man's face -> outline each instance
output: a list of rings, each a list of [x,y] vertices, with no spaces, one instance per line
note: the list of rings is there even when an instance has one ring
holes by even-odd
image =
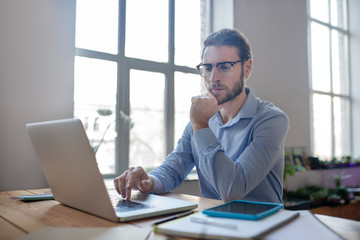
[[[239,60],[237,48],[233,47],[225,46],[210,46],[205,49],[203,57],[203,64],[213,64],[214,68],[210,76],[205,78],[207,89],[213,93],[217,99],[219,105],[230,101],[234,99],[239,95],[240,95],[244,88],[244,71],[241,62],[234,64],[232,70],[228,73],[225,74],[218,71],[215,67],[216,63],[223,62],[234,62]]]

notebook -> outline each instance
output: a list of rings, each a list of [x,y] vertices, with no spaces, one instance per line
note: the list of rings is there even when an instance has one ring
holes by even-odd
[[[109,192],[106,188],[103,178],[99,170],[93,150],[91,147],[82,123],[79,119],[66,119],[36,123],[31,123],[26,125],[30,137],[41,164],[45,176],[51,189],[55,199],[63,204],[86,212],[115,222],[122,222],[189,210],[196,208],[197,204],[190,202],[166,197],[153,194],[148,194],[137,191],[132,191],[132,196],[130,200],[125,200],[114,190]]]
[[[269,232],[293,220],[299,216],[300,213],[288,211],[280,211],[269,216],[259,220],[234,219],[218,217],[211,217],[202,213],[198,213],[176,220],[158,225],[154,227],[154,232],[172,236],[177,236],[194,238],[205,239],[251,239],[260,237]]]

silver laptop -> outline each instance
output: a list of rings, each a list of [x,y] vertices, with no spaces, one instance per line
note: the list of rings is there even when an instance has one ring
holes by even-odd
[[[188,210],[196,208],[197,204],[190,202],[152,194],[148,194],[133,190],[131,200],[125,200],[114,190],[110,192],[106,189],[104,181],[98,168],[94,153],[91,147],[82,123],[79,119],[66,119],[60,120],[27,124],[26,126],[42,167],[45,176],[51,189],[55,199],[63,204],[95,215],[116,222],[122,222]]]

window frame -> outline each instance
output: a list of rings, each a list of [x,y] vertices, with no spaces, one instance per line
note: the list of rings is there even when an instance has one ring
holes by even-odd
[[[117,63],[117,93],[115,119],[116,117],[116,127],[117,137],[115,141],[115,172],[112,174],[102,174],[104,178],[112,178],[117,176],[129,168],[129,134],[130,136],[129,128],[124,124],[120,124],[120,110],[127,114],[130,114],[130,70],[133,69],[165,74],[165,97],[164,102],[165,136],[165,152],[167,156],[174,149],[175,119],[174,120],[175,113],[175,98],[174,80],[175,72],[198,74],[198,70],[194,67],[180,66],[175,64],[174,60],[175,50],[175,0],[169,0],[169,11],[168,52],[168,62],[159,62],[129,57],[125,56],[126,11],[126,0],[119,0],[118,29],[118,54],[113,54],[75,47],[75,56],[111,61]],[[206,0],[206,8],[212,8]]]
[[[334,114],[334,98],[338,97],[341,99],[348,100],[350,105],[349,110],[349,117],[348,115],[349,127],[350,155],[353,156],[353,133],[352,110],[352,98],[351,94],[350,55],[350,36],[351,36],[349,28],[347,23],[347,29],[340,28],[331,24],[331,0],[328,0],[329,7],[328,12],[329,19],[329,23],[326,23],[317,19],[312,18],[310,12],[310,5],[312,0],[307,0],[307,13],[308,21],[307,25],[308,33],[308,44],[309,78],[309,86],[310,92],[309,96],[310,100],[310,134],[311,138],[310,141],[311,151],[312,155],[315,155],[314,150],[314,129],[313,102],[313,98],[314,94],[319,94],[329,96],[331,100],[331,129],[332,127],[331,136],[331,159],[335,159],[335,135],[334,131],[335,127]],[[318,90],[314,90],[312,86],[313,79],[312,78],[312,53],[311,44],[312,40],[311,31],[311,24],[314,22],[321,25],[325,27],[329,30],[329,52],[330,60],[329,58],[330,66],[330,91],[328,92]],[[332,30],[338,31],[338,32],[347,36],[347,45],[346,51],[347,65],[346,63],[349,92],[348,95],[334,93],[333,86],[332,53],[331,47],[332,47]],[[348,2],[349,1],[345,0],[347,17],[346,21],[349,22],[349,15]]]

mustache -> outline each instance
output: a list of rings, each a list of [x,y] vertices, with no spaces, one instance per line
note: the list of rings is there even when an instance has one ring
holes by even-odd
[[[225,86],[219,83],[213,83],[208,86],[208,90],[211,90],[215,88],[225,88]]]

